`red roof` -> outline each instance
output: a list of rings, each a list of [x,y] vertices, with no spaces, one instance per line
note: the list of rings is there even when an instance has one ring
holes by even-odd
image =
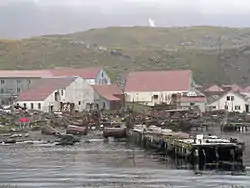
[[[206,100],[206,98],[204,97],[181,97],[181,102],[205,102]]]
[[[114,85],[92,85],[92,86],[96,93],[97,93],[102,97],[110,101],[117,101],[121,100],[115,95],[123,95],[123,92],[122,91],[118,86]]]
[[[125,92],[139,92],[158,91],[188,91],[190,87],[191,83],[192,74],[191,70],[173,70],[171,71],[144,71],[132,72],[128,75],[125,88]]]
[[[0,77],[11,77],[15,78],[16,76],[16,78],[31,77],[51,77],[52,75],[52,73],[50,71],[46,70],[0,70]]]
[[[98,74],[99,73],[101,69],[99,68],[83,68],[75,69],[65,68],[61,68],[59,69],[51,69],[50,72],[51,72],[53,76],[77,76],[87,79],[95,79]]]
[[[240,92],[244,90],[239,86],[236,84],[234,84],[230,86],[231,90],[236,92]]]
[[[30,90],[20,93],[20,94],[17,100],[20,101],[41,101],[45,100],[48,96],[52,94],[55,90],[62,89],[70,85],[76,78],[77,77],[66,77],[64,78],[43,78],[36,83],[35,85],[31,86]]]
[[[242,91],[242,92],[249,93],[250,93],[250,86],[246,86]]]
[[[218,85],[214,85],[205,90],[208,92],[224,92],[224,90],[220,87]]]
[[[42,77],[42,78],[46,77],[50,77],[69,76],[78,76],[87,79],[93,79],[97,76],[101,69],[99,68],[81,68],[77,69],[67,68],[58,68],[60,69],[41,70],[0,70],[0,77],[18,77],[16,78],[25,77]]]

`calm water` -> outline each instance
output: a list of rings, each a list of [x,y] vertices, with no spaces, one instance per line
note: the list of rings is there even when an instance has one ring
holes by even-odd
[[[206,172],[201,175],[195,175],[193,170],[178,170],[172,162],[161,162],[156,158],[141,150],[130,147],[125,143],[121,143],[113,142],[105,143],[100,139],[92,139],[90,143],[84,143],[84,139],[80,145],[71,147],[63,147],[39,145],[22,145],[0,146],[0,188],[5,186],[26,188],[30,187],[59,188],[102,187],[129,187],[133,188],[148,187],[152,188],[155,187],[159,188],[164,187],[222,187],[250,187],[250,175],[244,175],[237,176],[223,173],[210,172]],[[242,139],[249,139],[250,135],[243,136],[239,134]],[[246,166],[250,166],[249,160],[246,160]]]

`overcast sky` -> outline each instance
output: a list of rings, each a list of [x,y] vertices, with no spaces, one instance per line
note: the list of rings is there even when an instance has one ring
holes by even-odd
[[[250,1],[248,0],[26,0],[28,1],[32,1],[37,3],[38,4],[59,4],[79,6],[93,5],[104,6],[126,2],[138,4],[149,4],[162,5],[167,8],[176,8],[174,9],[184,8],[188,9],[190,8],[194,8],[198,10],[203,13],[236,13],[250,11]]]
[[[84,30],[94,28],[113,26],[148,26],[148,18],[152,18],[156,22],[156,26],[162,27],[181,26],[204,25],[209,25],[237,27],[250,27],[250,0],[0,0],[0,38],[20,38],[48,34],[66,33]]]
[[[0,0],[0,2],[4,3],[13,2],[33,2],[37,4],[38,5],[60,5],[81,6],[94,5],[102,7],[102,6],[106,7],[107,6],[112,6],[123,3],[130,3],[139,4],[143,5],[144,4],[160,5],[166,7],[164,8],[184,9],[182,8],[188,9],[192,8],[197,10],[201,12],[202,13],[221,13],[219,14],[228,13],[236,13],[249,12],[250,10],[250,0]]]

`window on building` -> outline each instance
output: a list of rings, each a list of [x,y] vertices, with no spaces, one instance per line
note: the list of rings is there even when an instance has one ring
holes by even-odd
[[[28,80],[28,84],[32,83],[30,82],[32,81]]]
[[[234,96],[231,96],[231,101],[234,101]]]
[[[80,102],[79,100],[78,105],[81,105],[81,101]]]
[[[41,103],[38,103],[38,108],[40,111],[41,107]]]
[[[157,95],[153,95],[153,99],[156,100],[157,100],[159,96]]]
[[[235,106],[235,110],[241,110],[241,106],[237,105]]]
[[[20,93],[21,89],[20,91],[20,88],[17,88],[17,93]]]
[[[63,96],[64,95],[64,91],[62,89],[61,91],[61,95]]]
[[[227,101],[230,101],[230,96],[227,96]]]
[[[1,84],[4,84],[5,82],[5,80],[1,80]]]
[[[4,89],[2,87],[0,91],[2,93],[4,93]]]
[[[216,109],[216,106],[212,106],[213,109]]]
[[[196,104],[194,103],[190,103],[190,106],[194,106]]]
[[[31,109],[34,109],[34,105],[35,104],[31,103]]]
[[[25,103],[24,102],[23,106],[26,110],[27,107],[27,104]]]
[[[59,101],[59,96],[60,96],[59,92],[56,92],[54,95],[54,99],[55,101]]]
[[[21,80],[17,80],[17,83],[21,83]]]

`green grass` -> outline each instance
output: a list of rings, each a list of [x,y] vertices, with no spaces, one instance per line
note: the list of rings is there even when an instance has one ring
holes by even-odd
[[[65,35],[57,35],[45,36],[17,41],[0,40],[0,69],[41,69],[59,67],[103,67],[109,72],[113,81],[118,73],[124,73],[134,70],[151,70],[174,69],[192,69],[194,73],[194,77],[197,83],[201,84],[218,83],[238,83],[245,84],[250,83],[250,67],[249,63],[250,55],[249,51],[250,43],[250,28],[241,29],[222,27],[193,27],[171,28],[127,27],[111,27],[109,28],[97,29]],[[234,47],[238,45],[244,45],[242,47]],[[118,50],[114,53],[110,50]],[[221,49],[219,52],[219,45]]]
[[[15,125],[9,125],[5,126],[0,126],[0,133],[4,134],[2,133],[8,133],[13,132],[10,130],[15,129],[18,131],[20,130],[20,127]]]

